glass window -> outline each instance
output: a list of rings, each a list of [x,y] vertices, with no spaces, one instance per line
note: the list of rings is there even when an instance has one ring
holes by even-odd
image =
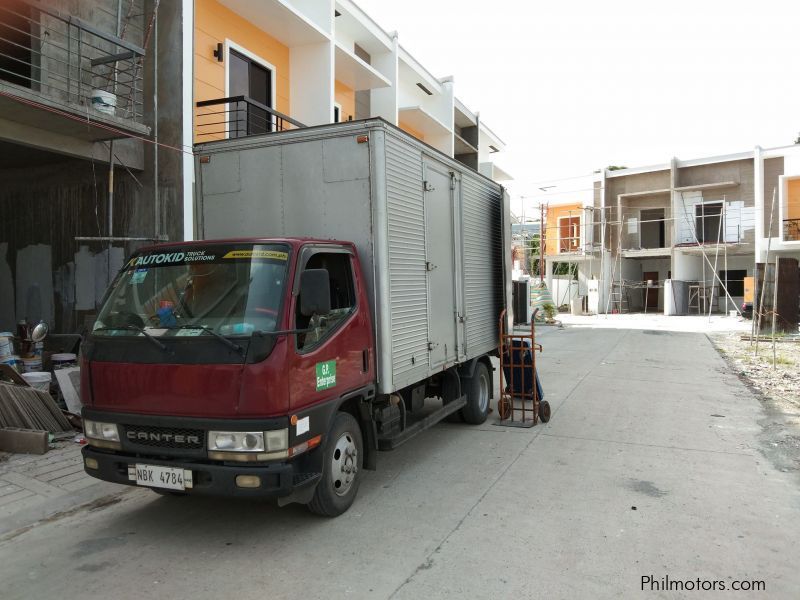
[[[300,301],[298,297],[295,309],[296,319],[295,328],[300,329],[311,329],[308,333],[297,335],[298,348],[303,351],[313,349],[333,332],[350,314],[354,312],[356,303],[352,273],[351,255],[346,253],[329,253],[321,252],[313,255],[305,265],[304,269],[326,269],[329,275],[331,312],[327,315],[319,315],[305,316],[300,313]]]
[[[174,335],[191,335],[191,326],[209,328],[223,335],[248,335],[255,331],[275,331],[284,292],[289,248],[282,245],[220,245],[161,248],[133,256],[117,277],[98,316],[93,333],[100,335],[140,335],[137,329],[175,330]]]

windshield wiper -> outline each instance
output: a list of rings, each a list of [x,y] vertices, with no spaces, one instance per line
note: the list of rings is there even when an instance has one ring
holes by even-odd
[[[194,329],[201,330],[210,334],[231,349],[240,354],[244,354],[244,349],[239,345],[233,342],[209,327],[201,325],[182,324],[165,328],[172,330],[190,330]]]
[[[126,326],[112,327],[101,327],[93,330],[92,333],[99,331],[135,331],[142,334],[150,341],[163,351],[167,351],[168,350],[167,346],[160,341],[145,330],[145,329],[135,325],[124,325]]]

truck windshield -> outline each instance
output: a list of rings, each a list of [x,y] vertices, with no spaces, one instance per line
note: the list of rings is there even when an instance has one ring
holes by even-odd
[[[101,336],[142,336],[144,330],[150,335],[187,337],[214,333],[224,336],[249,336],[255,331],[269,332],[276,329],[286,280],[289,247],[281,244],[210,244],[206,246],[192,246],[155,249],[134,255],[117,276],[111,287],[93,328],[93,334]]]

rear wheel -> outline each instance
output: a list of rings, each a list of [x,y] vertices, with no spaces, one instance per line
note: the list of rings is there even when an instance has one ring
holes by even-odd
[[[464,422],[471,424],[480,424],[486,421],[489,412],[490,402],[492,395],[492,390],[491,377],[488,369],[485,363],[477,362],[472,378],[462,380],[462,388],[467,396],[467,403],[464,407],[461,412]]]
[[[335,418],[325,448],[322,477],[315,490],[314,495],[307,507],[314,513],[325,516],[334,517],[344,513],[353,503],[360,483],[363,457],[363,442],[359,424],[353,416],[344,412],[338,412]]]

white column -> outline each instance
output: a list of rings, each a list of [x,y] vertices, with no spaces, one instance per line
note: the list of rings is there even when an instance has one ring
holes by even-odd
[[[765,217],[764,178],[764,160],[761,146],[756,146],[754,152],[754,204],[755,226],[754,238],[755,242],[755,262],[765,262],[766,238],[764,235]],[[771,204],[771,197],[769,201]]]
[[[436,111],[431,111],[433,115],[449,128],[450,132],[430,136],[430,140],[426,136],[426,141],[439,150],[451,157],[454,155],[454,85],[452,77],[448,77],[439,80],[442,87],[442,93],[436,104]]]
[[[380,117],[394,125],[398,124],[398,73],[399,69],[398,38],[397,32],[392,32],[392,51],[371,55],[371,65],[391,82],[390,86],[371,90],[370,103],[371,116]]]
[[[333,121],[334,87],[334,46],[332,41],[329,39],[321,43],[290,47],[290,68],[291,76],[290,85],[291,107],[290,116],[308,126],[328,124]]]

